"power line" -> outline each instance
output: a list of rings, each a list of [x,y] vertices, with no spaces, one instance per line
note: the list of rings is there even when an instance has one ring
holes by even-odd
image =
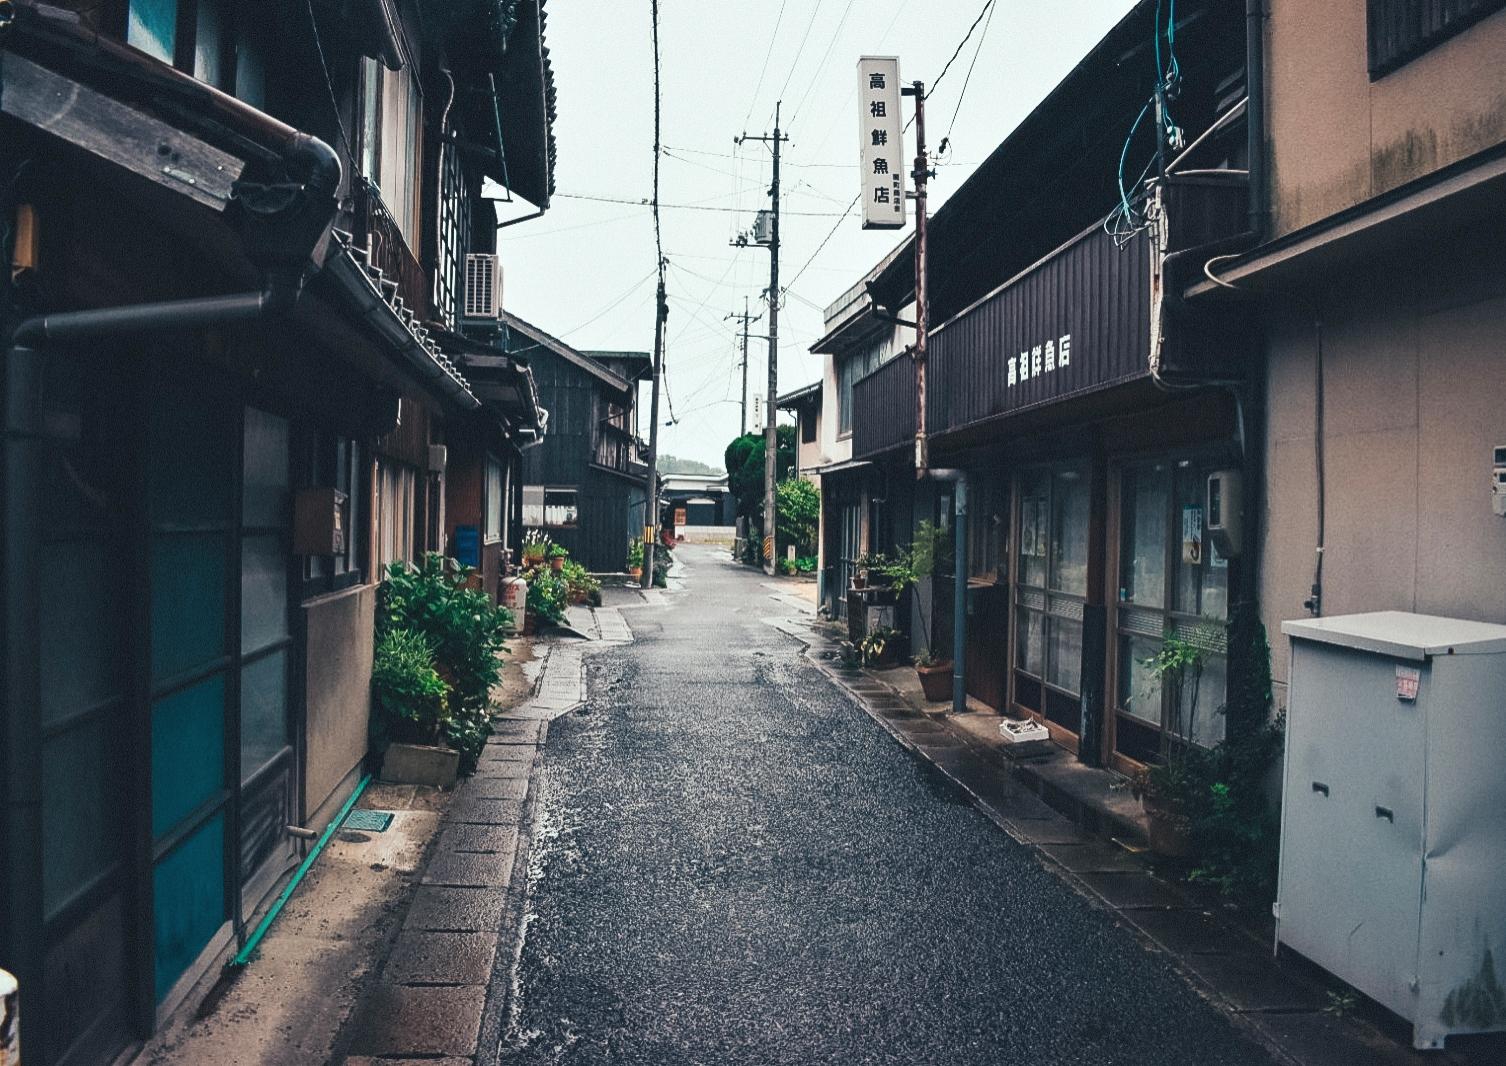
[[[849,217],[861,198],[861,193],[855,197],[811,255],[796,272],[788,284],[782,288],[781,292],[787,292],[810,266],[836,233],[844,221]]]
[[[313,6],[312,0],[306,0],[306,8],[311,25],[313,38],[323,77],[342,144],[349,158],[355,162],[356,157],[346,133],[342,115],[335,96]]]
[[[787,0],[782,0],[773,30],[770,36],[770,40],[750,102],[748,110],[742,125],[746,127],[753,111],[767,71],[787,3]]]
[[[988,8],[988,14],[982,32],[979,36],[979,42],[969,66],[946,134],[942,139],[941,146],[945,149],[949,147],[951,134],[970,83],[971,77],[984,44],[991,24],[993,15],[997,8],[997,3],[991,3]]]
[[[576,326],[558,335],[563,339],[594,323],[631,296],[646,281],[654,276],[654,271],[650,271],[632,284],[629,288],[590,318]]]
[[[816,3],[812,6],[810,18],[805,31],[802,35],[795,55],[785,80],[778,94],[778,99],[783,99],[809,38],[817,16],[824,0],[816,0]]]
[[[845,25],[855,0],[849,0],[828,44],[826,50],[817,64],[816,70],[801,97],[791,112],[790,123],[792,125],[823,71],[826,69],[826,62],[835,46]]]
[[[972,34],[984,17],[994,5],[995,0],[985,0],[984,5],[975,19],[964,37],[937,77],[932,82],[926,93],[927,97],[933,95],[935,91],[965,46]]]
[[[656,206],[664,209],[710,211],[729,213],[742,213],[737,208],[694,204],[659,203],[646,199],[635,200],[584,194],[574,194],[555,192],[555,197],[636,206]],[[781,214],[808,217],[846,217],[834,212],[785,211]]]

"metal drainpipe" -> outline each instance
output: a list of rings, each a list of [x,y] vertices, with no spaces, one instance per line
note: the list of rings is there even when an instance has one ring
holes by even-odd
[[[954,500],[954,569],[952,710],[955,715],[966,712],[966,682],[967,556],[968,479],[965,470],[949,468],[931,468],[926,471],[928,480],[953,483],[955,487]]]

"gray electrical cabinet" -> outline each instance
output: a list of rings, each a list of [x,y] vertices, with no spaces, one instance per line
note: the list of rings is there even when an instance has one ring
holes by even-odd
[[[1506,1030],[1506,626],[1398,612],[1381,612],[1282,623],[1291,647],[1276,939],[1411,1022],[1416,1048],[1440,1048],[1448,1035]]]

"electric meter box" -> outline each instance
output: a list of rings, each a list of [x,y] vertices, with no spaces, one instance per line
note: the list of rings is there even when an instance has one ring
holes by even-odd
[[[1499,991],[1506,978],[1506,626],[1390,611],[1282,623],[1291,645],[1276,940],[1321,966],[1412,1023],[1416,1048],[1439,1048],[1448,1035],[1506,1030]]]
[[[1206,482],[1205,515],[1208,535],[1220,555],[1225,558],[1236,558],[1241,554],[1243,509],[1241,472],[1232,468],[1211,473]]]

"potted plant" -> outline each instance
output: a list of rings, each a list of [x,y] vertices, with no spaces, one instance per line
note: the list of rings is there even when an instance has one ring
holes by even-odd
[[[926,701],[935,702],[951,699],[953,665],[952,659],[937,659],[929,649],[914,658],[916,670]]]
[[[636,538],[629,541],[627,559],[627,569],[630,576],[635,579],[641,579],[644,556],[644,551],[642,541]]]
[[[563,569],[569,553],[562,545],[552,542],[547,551],[547,557],[554,572],[559,574]]]
[[[522,545],[522,559],[524,568],[542,565],[552,546],[552,542],[548,535],[539,530],[529,530],[525,535]]]
[[[902,634],[895,628],[880,626],[872,630],[863,639],[857,647],[864,666],[875,667],[888,666],[895,661]]]
[[[1202,752],[1192,743],[1203,663],[1203,649],[1174,633],[1166,635],[1157,654],[1143,661],[1168,695],[1168,714],[1162,734],[1158,762],[1140,769],[1131,780],[1132,790],[1141,801],[1146,818],[1149,843],[1156,853],[1169,858],[1190,858],[1194,853],[1189,806],[1202,785]]]
[[[494,604],[485,592],[470,587],[473,570],[431,552],[416,565],[393,563],[379,589],[373,674],[374,710],[371,721],[373,751],[382,752],[389,740],[431,749],[442,745],[457,756],[459,773],[472,772],[491,728],[492,694],[501,671],[505,635],[513,623],[511,612]],[[407,754],[401,752],[383,767],[387,777],[424,772],[401,768]],[[438,711],[432,698],[436,691],[426,670],[430,667],[444,686],[444,708]],[[413,778],[410,783],[445,783],[450,774],[441,770],[439,780]],[[430,753],[422,758],[450,762],[453,756]],[[429,650],[424,656],[419,641]]]
[[[383,779],[397,783],[452,787],[458,776],[460,753],[442,744],[442,731],[449,718],[450,687],[435,668],[433,647],[422,634],[401,627],[387,630],[375,646],[372,688],[388,739],[383,761]]]

